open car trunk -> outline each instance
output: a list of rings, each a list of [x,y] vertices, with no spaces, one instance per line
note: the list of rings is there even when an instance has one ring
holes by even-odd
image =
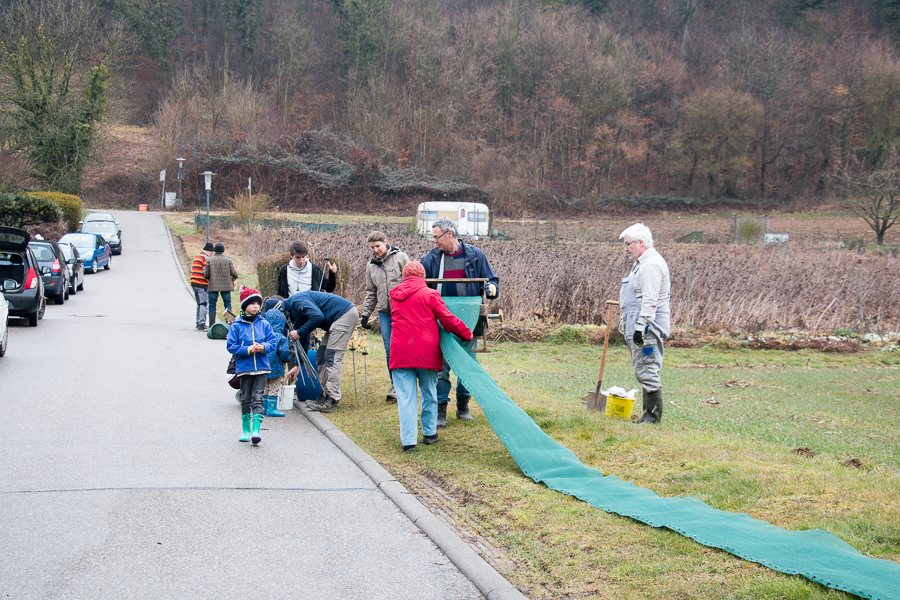
[[[22,254],[15,252],[8,252],[0,251],[0,285],[3,291],[16,291],[21,288],[25,281],[26,272],[24,258]],[[11,285],[8,280],[15,280],[16,286]]]
[[[4,291],[18,291],[24,285],[26,277],[26,265],[25,254],[27,250],[27,245],[30,237],[28,233],[23,230],[4,226],[0,228],[0,287]]]

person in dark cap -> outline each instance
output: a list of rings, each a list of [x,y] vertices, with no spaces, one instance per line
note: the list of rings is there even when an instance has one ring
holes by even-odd
[[[212,256],[214,251],[213,243],[207,242],[203,248],[194,258],[192,262],[190,282],[195,298],[197,306],[196,313],[196,329],[204,332],[207,328],[208,300],[208,280],[204,275],[204,268],[210,256]]]
[[[214,254],[204,266],[203,275],[208,280],[209,326],[213,325],[216,320],[216,305],[220,293],[225,307],[229,312],[232,308],[231,297],[235,282],[239,276],[238,272],[232,260],[224,255],[225,247],[221,242],[214,245]]]

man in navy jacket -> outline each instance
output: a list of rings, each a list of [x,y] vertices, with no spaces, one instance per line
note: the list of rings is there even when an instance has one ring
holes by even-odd
[[[499,279],[494,273],[483,251],[458,239],[456,224],[450,219],[443,217],[434,222],[432,232],[436,247],[427,254],[421,261],[424,267],[427,279],[444,278],[484,278],[489,280],[484,284],[479,283],[431,284],[444,296],[482,296],[482,285],[486,286],[486,294],[489,299],[496,298],[499,292]],[[437,385],[438,407],[437,427],[446,427],[446,415],[450,389],[450,368],[445,360]],[[457,410],[457,418],[466,421],[473,420],[468,408],[471,394],[458,379],[456,390]],[[473,337],[470,343],[472,350],[476,348],[477,340]]]
[[[300,340],[305,352],[309,347],[309,336],[318,327],[326,332],[317,351],[316,358],[318,372],[323,391],[322,396],[316,401],[307,401],[307,406],[312,410],[329,413],[334,412],[341,397],[340,385],[342,361],[352,334],[359,320],[358,311],[351,302],[339,296],[324,292],[307,291],[295,294],[283,302],[282,308],[296,329],[289,332],[288,337],[292,341]]]

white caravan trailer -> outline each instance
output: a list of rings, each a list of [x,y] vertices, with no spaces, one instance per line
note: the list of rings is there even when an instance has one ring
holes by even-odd
[[[489,236],[492,217],[487,206],[481,203],[471,202],[443,201],[435,201],[431,202],[424,202],[418,205],[416,216],[417,232],[423,235],[430,236],[432,232],[432,225],[438,218],[446,217],[455,222],[460,237],[467,236],[475,238],[482,236]]]

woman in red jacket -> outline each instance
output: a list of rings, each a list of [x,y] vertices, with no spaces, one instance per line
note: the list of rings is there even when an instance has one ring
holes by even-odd
[[[439,439],[436,431],[437,413],[436,384],[444,362],[439,343],[438,320],[446,331],[457,335],[465,341],[472,340],[472,334],[461,320],[448,310],[439,293],[425,285],[425,269],[420,262],[408,262],[403,269],[402,282],[390,291],[392,328],[390,346],[390,367],[397,396],[401,438],[404,452],[415,452],[418,433],[417,409],[418,405],[417,381],[422,397],[421,418],[424,444],[432,444]]]

